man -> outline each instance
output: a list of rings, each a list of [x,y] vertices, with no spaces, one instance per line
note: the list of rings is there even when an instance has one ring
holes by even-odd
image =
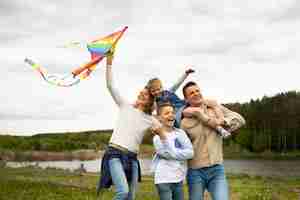
[[[194,156],[188,163],[187,181],[189,190],[189,200],[200,200],[204,199],[204,192],[206,188],[210,193],[213,200],[229,200],[229,195],[227,181],[225,175],[223,163],[222,137],[218,136],[216,129],[211,127],[223,126],[230,132],[235,131],[246,123],[242,116],[235,112],[231,111],[223,106],[215,103],[223,113],[223,120],[217,119],[214,109],[206,102],[212,102],[204,99],[198,86],[195,82],[188,82],[183,88],[183,95],[188,104],[186,107],[181,109],[181,114],[177,115],[177,120],[180,121],[181,128],[185,130],[192,142],[194,151]]]

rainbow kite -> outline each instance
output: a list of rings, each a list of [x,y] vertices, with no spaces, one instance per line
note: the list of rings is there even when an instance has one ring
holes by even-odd
[[[96,67],[96,66],[103,58],[109,54],[113,54],[115,50],[117,43],[124,33],[128,27],[126,26],[121,30],[113,33],[105,37],[98,39],[94,40],[87,44],[87,48],[91,55],[91,60],[88,62],[76,68],[69,74],[60,75],[48,74],[45,68],[37,64],[30,59],[26,58],[24,61],[33,67],[33,69],[37,70],[45,81],[51,84],[58,86],[65,87],[69,87],[78,84],[82,80],[86,79]]]

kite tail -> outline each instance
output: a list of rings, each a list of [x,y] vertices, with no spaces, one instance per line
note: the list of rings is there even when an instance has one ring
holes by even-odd
[[[104,58],[103,56],[100,56],[96,57],[89,62],[80,67],[79,67],[72,71],[72,73],[74,77],[81,74],[82,73],[86,70],[86,74],[87,76],[92,72],[96,65],[97,64]]]
[[[25,58],[24,61],[24,62],[29,64],[30,65],[35,69],[39,68],[39,66],[30,59],[29,58]]]
[[[32,66],[33,69],[39,72],[43,79],[47,82],[53,85],[63,87],[69,87],[77,84],[85,77],[81,77],[81,74],[79,78],[73,78],[71,74],[60,76],[52,74],[48,74],[45,68],[42,67],[31,60],[32,59],[25,58],[24,62]]]
[[[46,69],[43,68],[39,65],[34,62],[30,59],[29,58],[25,58],[24,61],[26,63],[32,66],[33,69],[38,71],[43,78],[43,79],[47,81],[47,73]]]

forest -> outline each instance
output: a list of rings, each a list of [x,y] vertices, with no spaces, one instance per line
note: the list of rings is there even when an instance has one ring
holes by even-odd
[[[264,96],[262,99],[250,100],[250,102],[239,104],[241,103],[226,104],[225,106],[241,114],[246,120],[246,126],[241,129],[239,134],[233,138],[233,140],[252,152],[261,152],[266,151],[283,152],[299,150],[300,146],[300,92],[294,91],[290,91],[277,94],[271,97]]]
[[[223,105],[230,109],[239,113],[246,119],[246,126],[234,133],[232,138],[225,141],[225,145],[229,146],[233,143],[237,143],[243,148],[251,152],[263,152],[267,151],[276,152],[288,152],[300,150],[300,92],[294,91],[290,91],[277,94],[271,97],[264,96],[261,99],[251,100],[245,103],[232,103]],[[89,131],[73,133],[58,133],[40,134],[29,137],[25,137],[4,135],[0,135],[0,149],[11,150],[32,150],[55,151],[68,151],[80,149],[103,149],[107,145],[112,130],[101,130],[97,131]],[[144,144],[150,144],[153,142],[149,133],[144,139]]]

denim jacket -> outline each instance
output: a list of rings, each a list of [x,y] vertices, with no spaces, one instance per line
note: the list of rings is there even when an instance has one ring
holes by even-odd
[[[141,170],[139,161],[137,159],[137,154],[129,152],[124,152],[120,150],[113,147],[108,147],[102,159],[101,165],[101,169],[99,182],[97,186],[97,193],[103,188],[109,188],[112,184],[112,177],[110,173],[109,166],[109,160],[113,158],[118,158],[120,159],[126,175],[127,180],[130,181],[131,179],[132,171],[131,173],[132,167],[132,162],[135,161],[138,163],[139,174],[138,179],[139,183],[141,180]]]

